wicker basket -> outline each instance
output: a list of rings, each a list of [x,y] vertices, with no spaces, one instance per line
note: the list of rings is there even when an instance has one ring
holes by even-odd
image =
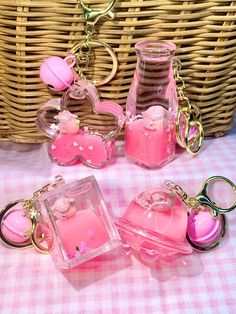
[[[114,48],[119,60],[119,67],[116,77],[108,84],[99,88],[101,98],[114,100],[124,106],[136,63],[134,48],[135,43],[146,38],[155,39],[164,39],[172,41],[177,45],[177,55],[182,62],[181,74],[186,81],[186,95],[199,106],[202,112],[204,129],[207,136],[220,136],[232,127],[236,98],[236,1],[221,0],[217,1],[149,0],[118,1],[113,11],[116,15],[115,20],[101,19],[97,25],[98,32],[95,36],[109,44]],[[39,79],[39,66],[45,58],[52,55],[65,56],[73,45],[84,38],[84,18],[76,0],[59,0],[55,1],[41,0],[0,0],[0,85],[1,89],[0,102],[0,141],[8,140],[20,142],[41,142],[47,140],[36,129],[34,121],[37,111],[44,102],[50,98],[59,96],[49,91]],[[108,117],[97,117],[89,112],[88,106],[82,105],[71,108],[90,123],[102,129],[111,127],[113,121]],[[96,75],[102,76],[107,74],[111,66],[107,55],[98,50],[96,54]],[[84,2],[91,7],[104,6],[108,5],[105,0]]]

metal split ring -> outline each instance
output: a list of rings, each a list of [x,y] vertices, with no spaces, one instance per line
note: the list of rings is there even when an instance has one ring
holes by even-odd
[[[118,63],[116,55],[113,50],[109,45],[104,42],[99,40],[89,39],[86,43],[89,47],[97,46],[104,47],[111,57],[113,64],[112,70],[111,71],[109,75],[104,79],[100,81],[93,80],[93,82],[95,86],[99,86],[103,85],[107,83],[113,78],[117,71],[118,65]],[[70,53],[76,56],[77,55],[79,50],[82,48],[85,43],[84,42],[81,42],[77,44],[71,49]]]

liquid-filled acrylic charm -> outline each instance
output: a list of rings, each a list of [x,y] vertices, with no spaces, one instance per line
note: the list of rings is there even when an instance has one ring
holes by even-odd
[[[45,104],[38,112],[38,116],[36,120],[36,125],[42,133],[52,138],[48,150],[51,159],[60,165],[72,165],[79,161],[90,167],[96,168],[100,168],[105,166],[111,158],[115,143],[115,139],[123,126],[125,120],[122,107],[116,103],[111,101],[100,101],[98,93],[95,86],[100,86],[105,84],[113,78],[117,71],[118,63],[116,55],[110,45],[98,39],[94,39],[93,36],[96,32],[95,25],[101,17],[114,18],[114,15],[111,10],[115,4],[115,0],[110,1],[106,8],[90,9],[81,0],[79,1],[85,20],[85,29],[86,37],[80,42],[75,44],[72,48],[69,55],[64,59],[57,56],[51,56],[44,61],[40,68],[40,76],[43,82],[52,90],[59,91],[67,89],[59,104],[53,104],[53,99]],[[97,114],[101,113],[110,115],[115,121],[114,129],[103,133],[94,128],[90,129],[87,125],[82,127],[78,118],[67,110],[69,103],[83,100],[88,100],[91,106],[91,114]],[[108,70],[109,74],[102,79],[99,70],[99,81],[92,78],[88,80],[85,75],[86,69],[90,74],[96,72],[89,69],[90,60],[94,60],[92,50],[100,47],[104,48],[111,58],[112,64],[112,68],[108,63]],[[53,123],[49,126],[45,118],[46,114],[53,109],[61,111],[54,118],[58,120],[58,124]]]
[[[184,81],[179,75],[180,65],[179,60],[174,57],[176,46],[172,42],[160,41],[147,40],[136,43],[135,47],[137,58],[137,63],[132,83],[129,90],[126,107],[126,111],[127,119],[125,127],[125,153],[128,159],[136,163],[137,165],[149,168],[158,168],[163,166],[174,158],[175,154],[176,143],[183,147],[192,154],[196,154],[200,150],[203,140],[203,130],[201,122],[199,109],[194,105],[190,104],[189,99],[185,96],[184,91],[185,86]],[[178,60],[178,68],[172,65]],[[181,82],[181,87],[175,84]]]
[[[173,72],[172,62],[176,47],[173,43],[162,41],[143,41],[135,44],[136,53],[138,58],[135,72],[128,96],[126,108],[127,118],[125,133],[125,152],[128,159],[139,165],[151,168],[157,168],[162,166],[173,159],[175,154],[176,134],[175,136],[176,123],[175,125],[178,108],[177,92]]]
[[[155,261],[160,258],[172,256],[177,253],[188,254],[192,253],[192,248],[186,240],[186,235],[188,219],[187,213],[185,205],[179,197],[169,189],[164,187],[158,187],[156,188],[148,189],[137,196],[129,205],[121,217],[114,219],[122,236],[130,245],[144,260]]]
[[[236,187],[234,183],[225,177],[219,176],[214,176],[207,179],[204,183],[202,190],[194,197],[189,197],[185,191],[179,186],[170,181],[165,181],[162,186],[146,190],[133,199],[121,216],[113,218],[123,239],[129,244],[132,249],[140,255],[143,260],[150,262],[154,262],[160,258],[168,258],[178,253],[185,254],[190,254],[195,250],[203,252],[210,251],[218,247],[226,235],[227,227],[225,214],[236,208]],[[222,192],[226,197],[222,200]]]
[[[31,199],[27,200],[21,200],[8,204],[0,213],[0,239],[8,246],[14,248],[24,248],[33,246],[40,252],[50,254],[57,268],[62,269],[68,269],[72,268],[111,250],[121,245],[121,239],[119,234],[109,213],[102,195],[94,175],[89,177],[67,183],[66,184],[61,176],[56,176],[54,182],[46,185],[41,188],[34,193]]]
[[[51,248],[50,253],[53,260],[57,268],[62,269],[68,269],[81,264],[95,257],[111,250],[120,245],[120,237],[108,212],[104,200],[97,183],[95,177],[92,176],[66,184],[57,189],[46,194],[35,204],[37,209],[40,214],[40,225],[43,233],[47,235],[45,238]]]
[[[52,138],[48,147],[49,157],[55,162],[60,165],[72,165],[79,161],[90,167],[97,168],[104,167],[109,161],[114,150],[115,140],[123,126],[125,118],[123,114],[123,108],[116,103],[109,101],[100,101],[98,93],[94,85],[87,81],[80,81],[78,80],[63,96],[59,105],[53,105],[51,101],[43,106],[39,111],[36,121],[37,128],[46,135]],[[93,114],[101,113],[105,113],[114,117],[115,123],[115,129],[107,132],[106,134],[102,134],[95,129],[84,126],[80,126],[80,122],[77,116],[71,113],[67,110],[67,106],[71,98],[73,101],[86,99],[90,102]],[[47,111],[53,109],[60,110],[58,114],[54,117],[58,122],[57,126],[54,124],[48,125],[45,118]]]

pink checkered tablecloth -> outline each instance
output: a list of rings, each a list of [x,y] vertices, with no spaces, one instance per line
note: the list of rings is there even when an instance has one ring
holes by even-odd
[[[129,257],[123,254],[122,250],[117,249],[90,262],[83,265],[79,268],[64,273],[60,272],[54,267],[50,256],[41,254],[32,249],[18,251],[7,248],[0,244],[0,313],[20,313],[24,314],[51,313],[109,313],[116,314],[135,313],[179,313],[183,314],[202,313],[236,313],[236,212],[228,213],[229,228],[228,237],[221,247],[212,252],[203,254],[195,253],[189,256],[179,256],[170,263],[159,263],[154,267],[148,267],[134,256]],[[223,138],[207,139],[204,144],[204,148],[198,157],[192,158],[185,153],[179,152],[173,162],[159,170],[146,170],[129,163],[124,158],[122,141],[117,143],[117,149],[113,164],[101,170],[94,170],[81,165],[69,167],[59,167],[48,160],[46,145],[35,145],[4,143],[0,143],[0,208],[10,202],[17,199],[30,197],[32,192],[49,181],[57,174],[63,175],[67,181],[88,176],[92,174],[96,177],[108,206],[115,214],[119,214],[138,193],[149,187],[158,185],[166,179],[170,179],[179,184],[191,195],[198,192],[204,180],[213,175],[223,175],[236,182],[235,146],[236,142],[236,128]]]

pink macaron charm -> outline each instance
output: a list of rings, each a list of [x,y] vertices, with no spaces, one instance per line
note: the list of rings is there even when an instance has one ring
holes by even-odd
[[[195,249],[201,251],[205,251],[215,245],[219,243],[222,236],[222,232],[224,231],[224,219],[223,215],[219,215],[218,217],[214,217],[211,211],[212,210],[206,209],[202,211],[191,211],[189,215],[188,221],[187,234],[187,239]]]
[[[1,231],[2,235],[5,239],[5,240],[17,245],[24,244],[28,242],[31,243],[30,236],[26,234],[28,233],[28,232],[31,228],[31,223],[30,219],[26,216],[23,210],[23,203],[19,202],[20,203],[16,203],[13,207],[6,211],[1,221]]]

